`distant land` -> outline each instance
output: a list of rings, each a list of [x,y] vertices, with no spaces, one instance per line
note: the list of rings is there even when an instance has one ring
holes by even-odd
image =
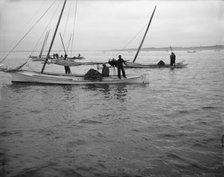
[[[204,46],[186,47],[172,47],[172,50],[175,51],[185,51],[190,53],[194,53],[198,51],[208,50],[212,50],[217,51],[224,50],[224,45],[214,45],[212,46]],[[96,51],[100,52],[99,51],[105,52],[112,51],[134,51],[134,52],[138,50],[138,48],[130,48],[128,49],[121,49],[103,50],[73,50],[73,52],[77,52],[88,51],[92,52]],[[141,51],[169,51],[171,50],[170,47],[150,47],[146,48],[141,48]],[[21,50],[16,50],[9,52],[12,53],[23,52],[27,53],[34,52],[38,52],[41,50],[25,50],[19,49]],[[53,50],[50,52],[57,52],[61,53],[65,52],[61,49],[59,50]],[[0,53],[6,53],[9,51],[6,51],[0,50]],[[71,52],[70,50],[66,52]],[[43,52],[47,52],[46,50]]]
[[[212,46],[203,46],[187,47],[172,47],[173,52],[174,51],[187,51],[192,52],[207,50],[215,50],[219,51],[220,50],[224,50],[224,45],[216,45]],[[171,49],[170,47],[163,47],[159,48],[153,47],[149,47],[151,48],[142,48],[141,51],[170,51]],[[114,49],[111,51],[135,51],[138,49],[136,48],[131,48],[127,49]]]

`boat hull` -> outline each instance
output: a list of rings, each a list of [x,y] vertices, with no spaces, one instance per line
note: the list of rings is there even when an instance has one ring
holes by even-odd
[[[136,63],[126,62],[126,65],[123,67],[128,68],[148,68],[152,69],[163,68],[172,68],[170,69],[177,68],[183,68],[187,67],[187,64],[180,63],[176,63],[176,64],[175,66],[171,66],[168,64],[163,65],[165,66],[158,66],[158,64],[142,64]]]
[[[78,57],[75,56],[73,57],[68,57],[68,59],[78,60],[82,60],[86,58],[79,56],[81,57],[76,56]]]
[[[83,76],[65,75],[42,74],[40,73],[28,71],[20,71],[16,72],[10,72],[10,73],[12,77],[12,82],[29,83],[49,84],[69,85],[73,85],[92,84],[145,84],[149,83],[149,81],[147,75],[145,74],[138,76],[128,78],[124,78],[120,79],[116,76],[106,77],[102,77],[104,78],[100,81],[96,80],[98,81],[85,80]]]

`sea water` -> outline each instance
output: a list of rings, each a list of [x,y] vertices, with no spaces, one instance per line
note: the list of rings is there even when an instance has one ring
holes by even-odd
[[[0,176],[7,177],[15,176],[24,177],[77,177],[151,176],[223,176],[224,172],[223,161],[223,148],[221,142],[221,138],[224,133],[223,129],[224,109],[224,51],[197,51],[197,53],[188,53],[184,51],[176,51],[177,62],[183,61],[189,65],[182,69],[126,69],[127,75],[147,73],[151,83],[143,85],[127,85],[123,84],[115,85],[85,85],[73,86],[26,84],[11,84],[10,75],[0,72],[1,97],[0,102]],[[157,63],[160,59],[169,64],[169,52],[141,52],[136,62],[145,63]],[[110,58],[117,57],[117,52],[87,52],[83,54],[87,61],[106,61]],[[9,60],[9,64],[17,66],[25,61],[25,54],[21,55],[19,60],[12,56]],[[73,68],[72,72],[85,73],[89,68],[85,66],[84,69],[80,67]],[[121,52],[124,59],[132,59],[135,53]],[[40,63],[32,63],[34,69],[41,69]],[[55,66],[53,71],[64,71],[59,67]],[[111,69],[111,74],[116,74],[115,70]],[[46,65],[46,69],[51,71],[50,66]]]

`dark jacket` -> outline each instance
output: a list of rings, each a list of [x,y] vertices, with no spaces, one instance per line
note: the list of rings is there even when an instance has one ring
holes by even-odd
[[[170,56],[170,64],[171,66],[175,64],[175,61],[176,57],[174,53],[173,52]]]
[[[108,77],[109,75],[109,67],[105,66],[103,66],[102,73],[103,78],[104,77]]]
[[[123,64],[125,64],[125,61],[121,58],[117,60],[117,67],[119,68],[123,68]]]

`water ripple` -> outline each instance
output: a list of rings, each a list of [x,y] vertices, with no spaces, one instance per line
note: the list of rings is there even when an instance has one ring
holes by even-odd
[[[113,85],[55,86],[24,84],[3,84],[1,88],[0,113],[0,161],[4,168],[4,173],[8,176],[20,176],[45,177],[58,176],[62,177],[77,176],[89,177],[120,176],[140,177],[151,176],[220,176],[224,173],[223,162],[223,155],[220,138],[223,133],[224,87],[222,75],[223,75],[223,53],[219,54],[212,51],[198,52],[195,57],[184,52],[180,52],[178,57],[183,57],[188,64],[188,68],[177,70],[162,69],[154,70],[150,69],[142,70],[126,70],[132,74],[137,74],[143,72],[149,73],[150,84],[145,86],[135,85]],[[159,58],[168,53],[153,52],[154,58]],[[141,56],[143,61],[148,62],[148,52]],[[103,55],[98,53],[97,57]]]

